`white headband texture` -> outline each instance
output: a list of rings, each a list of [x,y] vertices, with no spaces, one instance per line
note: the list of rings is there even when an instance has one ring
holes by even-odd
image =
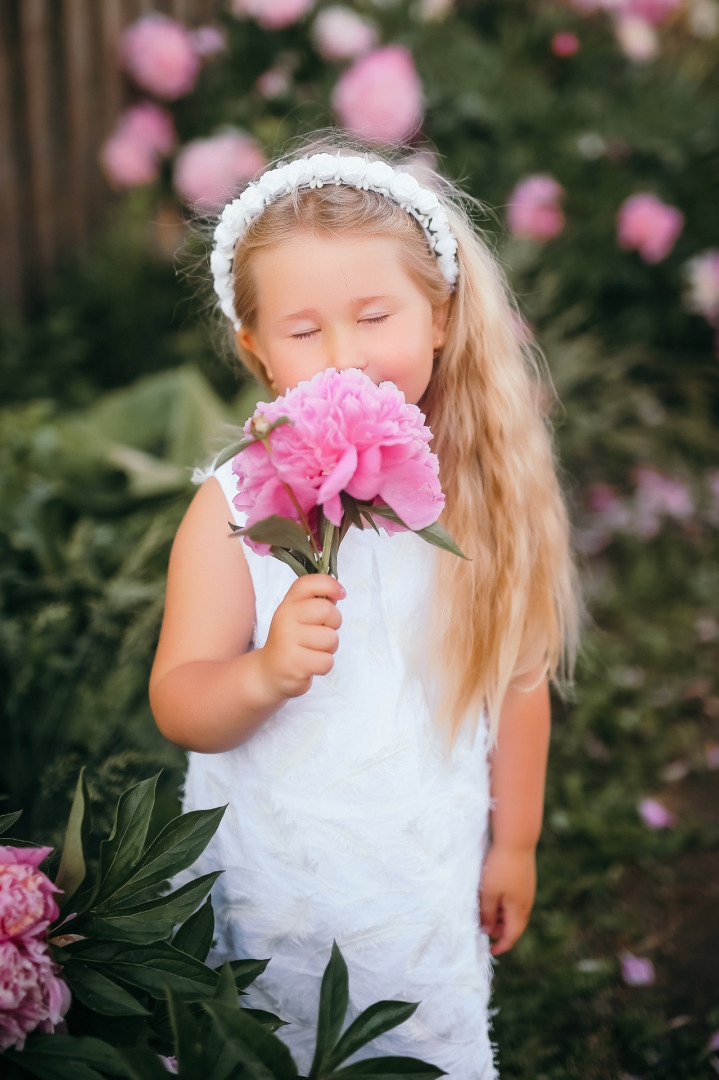
[[[250,182],[241,195],[225,206],[214,234],[214,244],[210,264],[220,308],[238,331],[241,325],[234,308],[232,263],[236,244],[247,228],[271,202],[299,188],[319,188],[326,184],[346,185],[379,193],[396,203],[419,221],[447,282],[453,289],[458,278],[457,241],[451,230],[446,211],[433,191],[421,186],[414,176],[385,162],[376,160],[367,161],[364,157],[320,153],[270,169],[256,181]]]

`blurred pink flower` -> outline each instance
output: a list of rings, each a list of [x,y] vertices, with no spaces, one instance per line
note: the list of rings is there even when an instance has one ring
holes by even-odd
[[[625,529],[630,522],[630,512],[623,501],[611,485],[604,483],[595,483],[587,491],[587,502],[590,508],[605,525],[611,529]]]
[[[651,23],[644,19],[630,14],[620,14],[615,21],[614,28],[618,43],[625,55],[631,60],[638,63],[644,63],[655,59],[659,52],[659,41],[656,31]]]
[[[312,31],[312,36],[318,51],[324,59],[330,61],[354,58],[362,55],[377,45],[378,35],[376,26],[347,7],[334,5],[322,10],[315,19]]]
[[[308,520],[318,506],[335,526],[341,523],[343,512],[340,493],[344,491],[358,500],[388,504],[410,529],[421,529],[437,520],[445,503],[439,482],[437,457],[427,447],[432,436],[417,405],[406,404],[403,393],[390,381],[376,386],[363,371],[326,369],[269,403],[261,403],[244,428],[249,436],[258,416],[272,422],[289,416],[291,423],[273,429],[269,437],[269,453],[262,440],[254,443],[236,455],[232,468],[238,479],[238,493],[233,502],[238,510],[247,511],[248,526],[274,514],[301,521],[288,487]],[[269,548],[245,537],[245,542],[260,554],[268,554]],[[397,529],[386,523],[388,533]]]
[[[677,818],[676,814],[667,808],[659,801],[651,798],[645,798],[640,801],[638,808],[639,815],[644,823],[650,828],[655,829],[674,828],[677,823]]]
[[[453,11],[455,4],[455,0],[420,0],[413,7],[412,11],[420,21],[425,22],[440,21],[444,19]]]
[[[226,132],[204,139],[195,139],[184,146],[176,159],[173,179],[176,190],[185,203],[203,212],[214,212],[220,210],[241,184],[256,174],[265,164],[264,157],[254,141],[250,137],[239,132]]]
[[[719,327],[719,249],[710,249],[693,258],[686,264],[685,272],[689,290],[687,303],[691,310],[700,314],[712,325]]]
[[[53,962],[44,941],[31,936],[0,942],[0,1053],[10,1048],[22,1050],[26,1036],[37,1029],[44,1033],[51,1033],[69,1008],[71,997],[67,984],[58,976],[59,968]]]
[[[705,748],[707,767],[712,770],[719,769],[719,743],[713,742],[715,743],[708,743]]]
[[[662,203],[655,195],[648,193],[638,193],[625,200],[617,215],[617,236],[620,247],[630,250],[637,250],[642,259],[648,263],[657,263],[662,260],[671,252],[683,227],[684,216],[678,208]]]
[[[680,11],[684,4],[684,0],[624,0],[620,5],[620,10],[645,21],[654,26],[660,25],[666,21],[674,14]]]
[[[290,85],[290,79],[288,73],[284,70],[280,68],[273,68],[268,70],[258,77],[255,83],[256,90],[264,97],[270,99],[277,97],[287,92]]]
[[[314,0],[232,0],[231,5],[232,14],[239,17],[249,17],[257,21],[259,25],[266,29],[273,30],[279,29],[295,23],[314,6]]]
[[[183,24],[165,15],[154,13],[142,17],[125,30],[120,41],[120,65],[140,87],[158,97],[172,101],[190,92],[194,87],[200,68],[200,61],[196,52],[191,34]]]
[[[48,925],[58,916],[58,908],[52,894],[60,891],[38,867],[53,849],[48,847],[32,848],[0,847],[0,942],[9,938],[27,937],[44,933]]]
[[[104,171],[111,185],[116,188],[129,188],[150,182],[158,176],[160,157],[170,153],[176,142],[176,134],[172,116],[166,109],[151,101],[143,101],[126,109],[120,116],[114,130],[101,148],[100,159]]]
[[[547,241],[559,235],[564,227],[565,219],[559,203],[564,192],[560,184],[551,176],[544,174],[535,174],[527,177],[518,183],[510,195],[507,210],[507,220],[509,229],[512,234],[541,242]]]
[[[579,38],[573,32],[567,31],[562,31],[554,34],[551,40],[551,50],[557,56],[563,58],[573,56],[579,51],[580,45]]]
[[[655,974],[653,965],[650,959],[634,957],[630,952],[623,952],[620,957],[623,980],[630,986],[645,986],[653,984],[655,980]]]
[[[227,37],[223,28],[208,24],[189,31],[193,47],[196,55],[202,58],[208,58],[216,55],[226,50],[227,46]]]
[[[683,481],[677,478],[668,476],[649,466],[641,466],[635,470],[634,476],[636,485],[635,499],[636,503],[635,529],[638,535],[646,537],[654,536],[658,531],[661,517],[670,517],[676,520],[686,520],[694,513],[695,507],[691,491]]]
[[[388,143],[405,141],[420,128],[423,117],[421,84],[410,52],[404,46],[394,45],[373,50],[357,61],[339,80],[334,90],[332,104],[341,124],[349,130],[371,142]]]

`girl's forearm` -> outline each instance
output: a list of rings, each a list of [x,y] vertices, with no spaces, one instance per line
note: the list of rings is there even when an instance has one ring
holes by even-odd
[[[538,841],[542,824],[545,782],[550,730],[550,703],[547,679],[543,679],[535,689],[528,691],[510,689],[502,707],[498,735],[498,742],[490,757],[491,773],[491,793],[495,807],[491,815],[492,842],[495,847],[519,851],[534,850]]]
[[[232,749],[249,739],[260,726],[281,707],[284,699],[278,699],[265,676],[262,664],[261,650],[254,650],[227,661],[200,660],[181,664],[150,684],[150,702],[157,725],[165,737],[188,750],[205,753],[217,753]]]

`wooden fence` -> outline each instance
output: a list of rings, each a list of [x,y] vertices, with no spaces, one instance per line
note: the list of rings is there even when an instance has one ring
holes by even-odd
[[[113,126],[128,90],[117,64],[117,42],[124,27],[148,11],[162,11],[193,26],[211,19],[221,5],[215,0],[0,0],[0,306],[22,312],[64,259],[82,248],[112,196],[98,165],[98,149]]]

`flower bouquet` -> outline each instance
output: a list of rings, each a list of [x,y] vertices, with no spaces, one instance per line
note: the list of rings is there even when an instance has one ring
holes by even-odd
[[[120,796],[113,828],[93,859],[87,783],[81,772],[69,818],[62,855],[53,871],[43,872],[39,865],[53,862],[52,848],[12,845],[0,846],[0,1076],[5,1080],[101,1080],[106,1077],[134,1080],[161,1080],[170,1073],[189,1080],[302,1080],[288,1048],[274,1033],[284,1022],[271,1013],[241,1007],[241,995],[270,961],[239,958],[217,969],[207,964],[215,925],[209,890],[221,871],[199,876],[179,888],[169,889],[167,880],[196,861],[218,827],[225,808],[191,812],[174,818],[148,843],[157,777],[140,782]],[[433,1080],[444,1073],[434,1066],[406,1056],[375,1058],[344,1067],[342,1063],[374,1038],[406,1020],[418,1006],[400,1001],[376,1002],[341,1032],[349,1000],[347,967],[335,943],[322,981],[312,1080],[342,1080],[353,1076]],[[0,835],[4,835],[21,814],[0,814]]]
[[[430,543],[464,557],[456,543],[438,521],[444,503],[437,456],[428,449],[432,435],[418,406],[407,404],[402,393],[391,381],[377,385],[358,369],[338,371],[330,367],[269,403],[260,403],[244,429],[245,437],[222,452],[215,467],[232,459],[239,488],[233,505],[248,515],[245,527],[231,526],[257,554],[271,554],[291,567],[299,576],[309,573],[329,573],[336,577],[339,545],[351,526],[381,528],[390,533],[409,529]]]

